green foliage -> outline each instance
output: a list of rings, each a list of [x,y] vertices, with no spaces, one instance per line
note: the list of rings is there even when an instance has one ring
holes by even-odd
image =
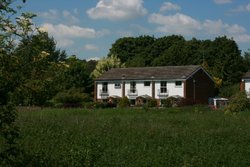
[[[22,153],[19,145],[17,145],[17,141],[19,137],[19,130],[15,124],[16,117],[17,113],[13,106],[9,104],[11,104],[11,100],[10,95],[15,90],[17,85],[20,78],[17,72],[19,70],[18,65],[19,61],[14,53],[16,46],[15,40],[18,41],[28,38],[30,34],[33,30],[33,25],[31,20],[35,15],[28,13],[22,13],[20,17],[16,15],[17,11],[14,7],[13,1],[11,0],[0,1],[0,66],[0,166],[18,166],[19,157]]]
[[[66,56],[65,52],[56,49],[56,44],[53,38],[50,38],[47,33],[38,33],[22,40],[21,41],[16,49],[15,49],[14,53],[17,63],[15,67],[12,72],[15,74],[15,79],[14,83],[15,87],[11,96],[12,100],[15,104],[28,105],[43,105],[55,95],[61,89],[62,83],[62,78],[60,74],[63,74],[64,69],[66,68],[63,62]]]
[[[166,98],[168,99],[162,100],[161,105],[161,106],[165,107],[169,108],[167,107],[172,107],[173,106],[173,102],[172,102],[171,98]]]
[[[240,112],[244,111],[249,110],[250,105],[250,101],[247,97],[245,92],[241,91],[239,92],[238,92],[234,95],[232,97],[229,104],[225,109],[226,112]]]
[[[80,60],[73,56],[66,59],[66,52],[56,49],[56,44],[53,38],[50,38],[46,32],[40,32],[39,34],[33,35],[29,38],[23,39],[15,50],[14,54],[18,62],[14,68],[12,68],[12,73],[15,74],[14,87],[11,95],[11,99],[15,105],[37,105],[41,106],[44,105],[55,96],[58,92],[70,89],[71,87],[84,89],[84,92],[89,94],[93,91],[92,80],[89,75],[91,74],[87,70],[87,65],[86,61]]]
[[[243,73],[250,69],[249,62],[249,55],[246,51],[245,58],[242,57],[239,49],[235,41],[225,36],[221,37],[217,37],[213,40],[199,40],[195,38],[189,40],[185,40],[184,37],[175,35],[165,36],[167,37],[157,38],[148,36],[130,37],[121,38],[116,41],[112,46],[108,55],[116,55],[121,61],[121,63],[125,63],[127,67],[148,66],[155,66],[178,65],[200,65],[206,63],[206,70],[214,77],[218,78],[222,80],[222,86],[226,86],[234,84],[239,82]]]
[[[99,77],[100,76],[106,71],[110,70],[112,68],[116,68],[125,67],[125,65],[121,63],[120,59],[117,56],[113,55],[109,56],[111,57],[104,58],[98,61],[97,65],[96,65],[95,69],[92,73],[91,75],[95,78]]]
[[[0,155],[0,166],[11,166],[15,165],[18,161],[21,151],[17,142],[17,141],[19,138],[19,130],[15,124],[14,122],[15,122],[17,115],[16,110],[10,105],[1,105],[0,108]]]
[[[74,56],[72,56],[67,59],[66,60],[65,65],[66,63],[66,67],[62,72],[61,76],[63,79],[63,83],[61,83],[63,87],[63,89],[70,89],[71,87],[78,88],[83,88],[86,93],[91,93],[93,90],[93,81],[90,76],[90,72],[88,72],[87,65],[86,61],[82,60],[79,59]]]
[[[91,100],[90,99],[88,95],[83,93],[80,89],[72,88],[71,89],[64,91],[60,92],[53,98],[57,104],[62,104],[63,107],[80,107],[83,102],[87,102]]]
[[[245,63],[246,69],[250,70],[250,47],[247,52],[246,50],[245,54],[244,52],[244,57],[243,58]]]
[[[119,99],[118,103],[118,107],[121,108],[129,107],[130,105],[129,99],[125,96],[126,97],[121,97],[123,98]]]
[[[157,107],[157,100],[155,99],[148,99],[148,107]]]
[[[20,126],[22,131],[23,137],[20,142],[30,157],[27,158],[23,166],[206,166],[248,166],[249,162],[249,141],[250,135],[249,131],[250,113],[246,112],[228,117],[221,112],[212,111],[206,106],[196,106],[192,107],[159,109],[150,109],[151,112],[146,112],[142,109],[133,109],[129,108],[125,109],[102,109],[94,110],[72,109],[44,109],[40,112],[34,112],[24,111],[19,113],[18,126]],[[203,112],[199,115],[193,111]]]
[[[240,87],[239,83],[236,84],[223,87],[218,91],[220,91],[219,94],[220,97],[224,97],[229,98],[233,96],[235,94],[240,91]]]
[[[125,63],[126,61],[126,65],[127,67],[127,62],[133,63],[133,58],[136,57],[138,58],[136,59],[143,59],[145,64],[140,64],[143,66],[147,66],[146,64],[147,64],[149,63],[150,59],[148,56],[151,50],[151,46],[154,42],[155,41],[154,37],[146,36],[140,36],[136,38],[132,37],[126,37],[118,39],[113,45],[112,43],[112,47],[108,56],[110,57],[113,55],[117,55],[117,57],[122,61],[120,62]],[[141,62],[137,62],[137,63],[141,63]]]
[[[110,103],[106,102],[94,102],[94,107],[97,109],[102,109],[114,107],[115,106]]]
[[[186,100],[181,97],[177,97],[171,96],[162,101],[162,106],[165,107],[177,107],[177,106],[179,107],[185,105],[184,100]]]

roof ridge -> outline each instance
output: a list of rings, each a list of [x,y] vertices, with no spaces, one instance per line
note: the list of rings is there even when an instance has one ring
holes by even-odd
[[[199,67],[202,65],[180,65],[174,66],[176,65],[173,65],[169,66],[153,66],[139,67],[128,67],[114,68],[111,69],[136,69],[151,68],[158,68],[173,67]]]

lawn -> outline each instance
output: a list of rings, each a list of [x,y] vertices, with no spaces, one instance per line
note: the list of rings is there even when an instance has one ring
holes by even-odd
[[[224,114],[223,112],[213,111],[204,106],[198,106],[194,107],[190,107],[166,109],[108,109],[96,110],[74,109],[46,109],[34,111],[19,111],[18,125],[21,131],[21,136],[20,143],[25,151],[33,157],[26,162],[38,166],[127,166],[195,166],[199,167],[204,166],[250,166],[250,112],[236,114]]]

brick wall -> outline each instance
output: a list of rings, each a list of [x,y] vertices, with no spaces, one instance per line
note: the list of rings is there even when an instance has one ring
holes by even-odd
[[[214,83],[205,72],[201,69],[197,72],[191,77],[186,81],[186,92],[184,93],[186,96],[187,101],[191,103],[202,104],[207,104],[208,102],[208,98],[210,97],[214,97],[215,93],[215,87]]]

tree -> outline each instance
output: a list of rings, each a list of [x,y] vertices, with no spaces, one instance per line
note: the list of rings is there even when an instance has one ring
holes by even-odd
[[[65,51],[61,51],[56,49],[56,44],[53,38],[49,37],[47,32],[38,32],[37,34],[31,35],[27,38],[22,39],[13,54],[18,62],[16,66],[16,71],[12,71],[16,74],[16,79],[15,88],[11,97],[15,104],[28,105],[43,105],[55,95],[55,94],[61,89],[57,87],[59,83],[57,83],[58,72],[64,69],[62,62],[65,61],[66,55]]]
[[[146,36],[140,36],[136,38],[132,37],[126,37],[118,39],[112,46],[108,55],[108,57],[115,55],[120,59],[122,63],[126,62],[126,66],[130,66],[128,62],[127,64],[128,61],[132,62],[132,59],[137,55],[139,55],[148,61],[150,61],[150,57],[148,57],[151,45],[154,43],[155,39],[154,37]]]
[[[67,90],[71,88],[81,88],[83,92],[87,93],[91,93],[92,91],[92,80],[88,71],[87,63],[85,60],[81,60],[75,57],[76,56],[72,56],[65,60],[67,61],[65,62],[68,66],[63,72],[63,80],[64,90]]]
[[[249,70],[250,68],[250,49],[247,49],[249,50],[245,52],[244,55],[243,60],[244,58],[245,65],[247,70]]]
[[[212,45],[214,53],[213,54],[214,64],[210,65],[212,69],[211,70],[213,76],[220,78],[223,80],[223,85],[226,86],[231,85],[240,81],[242,75],[246,70],[243,59],[236,43],[233,39],[229,39],[225,36],[221,37],[218,37],[214,40]]]
[[[96,66],[97,62],[96,60],[90,60],[86,62],[87,64],[87,71],[89,74],[93,72]]]
[[[157,38],[146,36],[123,38],[119,39],[113,44],[111,49],[109,55],[115,54],[121,61],[121,63],[125,63],[127,67],[138,67],[154,66],[177,65],[202,65],[205,61],[209,68],[209,72],[212,76],[217,78],[221,83],[222,87],[225,86],[234,84],[240,81],[241,76],[246,70],[250,69],[249,57],[247,51],[243,60],[239,49],[235,41],[224,36],[222,37],[218,37],[213,40],[200,40],[193,38],[190,40],[185,40],[183,36],[173,35],[164,37]]]
[[[19,132],[17,128],[14,123],[16,116],[16,112],[14,108],[11,104],[9,95],[15,88],[17,74],[12,72],[17,70],[18,58],[17,60],[13,53],[15,49],[15,40],[20,40],[28,37],[33,30],[31,20],[35,16],[30,13],[24,13],[14,19],[12,18],[16,16],[16,9],[10,6],[13,4],[13,0],[5,0],[0,2],[0,98],[0,143],[1,141],[0,150],[0,166],[13,166],[17,165],[16,161],[20,151],[16,144],[16,140],[19,136]]]
[[[98,62],[95,69],[92,73],[91,75],[95,78],[99,77],[102,74],[106,71],[110,70],[112,68],[116,68],[125,67],[125,64],[122,64],[120,59],[118,58],[116,57],[118,56],[111,55],[110,57],[104,58],[98,61]]]

